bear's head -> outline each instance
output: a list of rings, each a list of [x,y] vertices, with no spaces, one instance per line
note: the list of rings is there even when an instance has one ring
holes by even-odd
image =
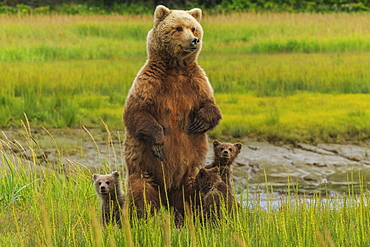
[[[215,166],[217,167],[209,168],[210,169],[202,168],[200,169],[195,179],[195,185],[198,190],[203,193],[205,193],[218,183],[222,183],[222,180],[220,175],[220,171],[219,167]]]
[[[171,10],[161,5],[156,7],[154,15],[154,21],[155,23],[153,29],[149,31],[147,39],[147,48],[149,57],[154,56],[166,57],[166,59],[172,58],[173,59],[182,60],[186,58],[196,59],[201,49],[203,34],[203,30],[200,24],[200,21],[202,14],[201,10],[197,8],[187,11],[179,10]]]
[[[98,174],[94,174],[93,177],[93,179],[96,191],[99,195],[106,195],[116,193],[117,187],[118,185],[119,187],[119,182],[118,177],[119,179],[119,173],[118,171],[114,171],[112,174],[102,175]]]
[[[214,159],[215,161],[220,163],[221,167],[223,165],[231,165],[241,151],[242,145],[241,143],[237,143],[233,144],[229,143],[222,143],[216,140],[213,141],[214,153]]]

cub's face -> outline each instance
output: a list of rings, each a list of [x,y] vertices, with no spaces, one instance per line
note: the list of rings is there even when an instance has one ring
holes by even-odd
[[[103,195],[108,194],[112,192],[115,192],[115,186],[116,186],[119,175],[119,174],[117,171],[107,175],[94,174],[93,177],[95,188],[98,194],[102,194]]]
[[[155,40],[158,46],[157,48],[166,52],[172,56],[177,57],[185,57],[190,55],[199,53],[201,46],[203,35],[203,31],[199,22],[201,18],[201,9],[193,9],[189,11],[174,10],[170,10],[163,6],[157,6],[155,13],[155,25],[149,36],[150,39]]]
[[[241,150],[242,146],[242,144],[240,143],[230,144],[232,143],[222,143],[216,140],[214,141],[213,142],[215,158],[227,160],[232,159],[230,160],[234,160],[237,157]]]

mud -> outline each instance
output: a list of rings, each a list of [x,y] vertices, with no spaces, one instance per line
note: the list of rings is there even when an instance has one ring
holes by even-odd
[[[370,178],[370,148],[361,146],[351,145],[327,144],[322,143],[316,145],[300,144],[294,147],[290,146],[276,146],[272,144],[263,142],[250,142],[246,141],[241,155],[234,170],[234,179],[237,184],[249,184],[249,191],[268,190],[275,192],[284,193],[288,191],[310,194],[317,193],[333,195],[337,193],[346,193],[350,190],[351,191],[359,192],[360,186],[364,182],[362,178]]]
[[[358,192],[361,184],[359,177],[364,176],[368,181],[370,177],[370,147],[366,146],[330,144],[324,143],[315,145],[301,144],[293,146],[288,145],[280,146],[265,142],[260,142],[246,139],[242,140],[243,148],[233,169],[233,177],[238,193],[248,190],[249,193],[257,195],[268,193],[279,196],[290,192],[303,193],[309,195],[317,193],[329,196],[348,192],[350,190]],[[0,151],[19,166],[31,166],[37,158],[37,169],[59,169],[68,176],[76,169],[86,169],[92,172],[98,171],[104,168],[124,171],[123,146],[122,142],[124,137],[123,131],[110,132],[95,129],[89,130],[82,128],[71,130],[33,130],[29,131],[19,130],[5,130],[0,133]],[[210,143],[210,151],[207,156],[206,164],[211,163],[213,152]],[[4,159],[0,159],[0,165],[6,166]]]

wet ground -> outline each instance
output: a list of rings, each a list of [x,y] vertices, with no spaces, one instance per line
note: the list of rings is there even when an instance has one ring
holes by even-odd
[[[276,146],[272,144],[264,142],[245,142],[242,154],[238,159],[234,171],[234,179],[236,183],[242,184],[248,180],[249,192],[255,192],[261,190],[268,190],[285,195],[287,191],[302,193],[309,195],[317,193],[325,196],[332,196],[350,191],[360,192],[360,185],[370,178],[370,148],[361,146],[351,145],[327,144],[322,143],[316,145],[300,144],[295,147],[289,146]]]
[[[288,191],[300,193],[308,195],[317,194],[328,196],[345,193],[351,190],[359,191],[361,176],[370,182],[370,147],[366,146],[330,144],[323,143],[315,145],[301,144],[293,146],[288,145],[278,146],[265,142],[259,142],[247,139],[242,140],[243,146],[242,151],[236,161],[233,171],[234,183],[237,189],[237,193],[243,192],[248,188],[249,194],[261,195],[268,191],[277,197],[281,195],[286,195]],[[50,130],[41,129],[28,131],[22,130],[5,130],[0,133],[0,148],[10,158],[15,153],[18,158],[16,162],[22,165],[33,162],[34,157],[41,161],[41,166],[45,166],[49,169],[62,169],[67,176],[77,167],[90,170],[92,173],[99,170],[103,167],[113,170],[123,170],[122,142],[125,134],[121,131],[109,133],[105,130],[94,129],[90,130],[82,129]],[[210,151],[207,156],[207,164],[211,162],[213,153],[210,143]]]

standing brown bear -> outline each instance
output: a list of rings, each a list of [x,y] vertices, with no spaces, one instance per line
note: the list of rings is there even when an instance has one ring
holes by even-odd
[[[124,152],[129,176],[127,181],[132,203],[140,216],[145,209],[145,205],[150,205],[151,210],[158,208],[162,205],[174,208],[175,212],[183,215],[184,209],[184,202],[189,203],[194,195],[193,182],[195,177],[205,158],[208,149],[206,132],[216,126],[221,118],[221,113],[215,104],[212,88],[203,70],[197,63],[197,58],[202,46],[203,31],[199,22],[202,14],[201,10],[196,8],[189,11],[172,10],[160,5],[156,9],[154,15],[154,28],[148,32],[147,45],[148,59],[139,72],[130,90],[125,104],[123,117],[126,129],[125,148]]]

